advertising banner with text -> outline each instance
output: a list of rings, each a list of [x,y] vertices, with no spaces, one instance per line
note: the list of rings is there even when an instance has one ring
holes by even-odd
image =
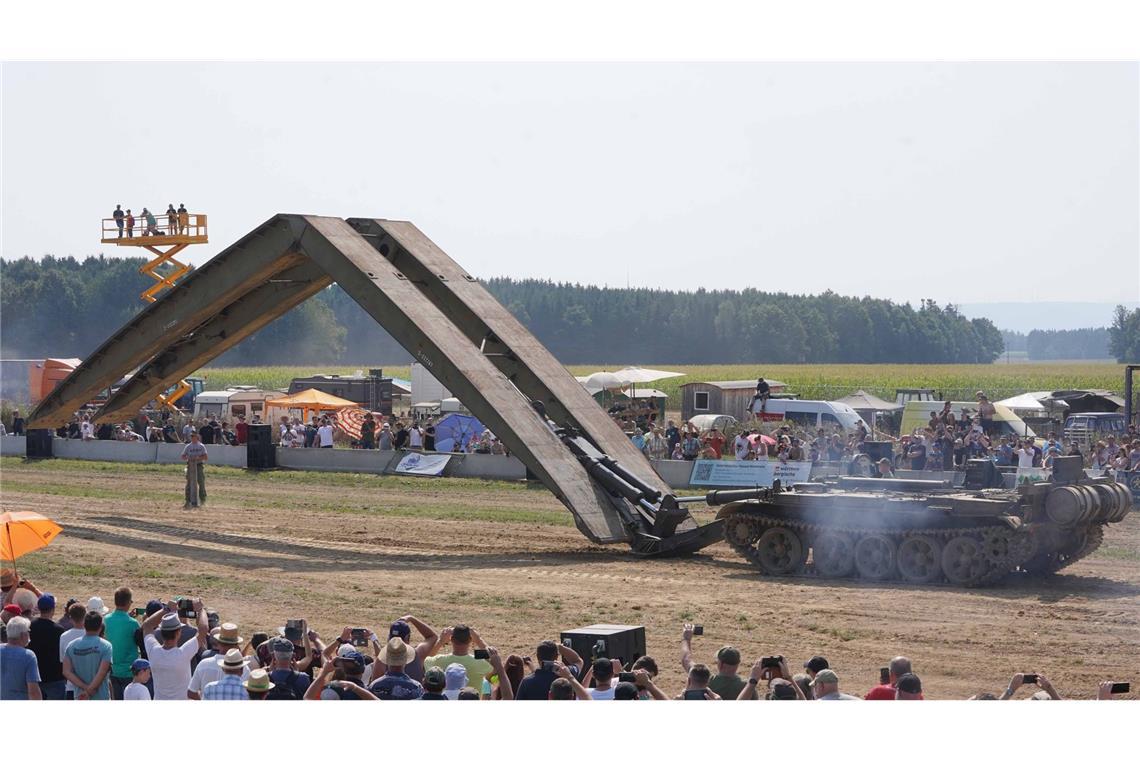
[[[746,488],[753,487],[770,487],[775,479],[779,479],[782,485],[809,481],[812,467],[811,462],[794,462],[782,463],[777,460],[764,460],[752,461],[703,459],[695,461],[690,479],[690,485]]]

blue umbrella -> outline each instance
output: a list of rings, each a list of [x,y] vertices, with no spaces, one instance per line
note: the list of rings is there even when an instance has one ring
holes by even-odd
[[[463,449],[473,436],[480,436],[485,429],[484,425],[473,416],[459,413],[450,413],[435,423],[435,451],[449,453],[455,451],[457,446],[459,450]]]

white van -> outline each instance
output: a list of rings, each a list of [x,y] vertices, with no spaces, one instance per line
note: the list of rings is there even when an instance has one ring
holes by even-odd
[[[753,400],[750,406],[754,422],[784,421],[812,431],[822,427],[830,429],[837,426],[848,432],[853,432],[861,418],[850,406],[839,402],[793,399],[769,398],[761,411],[761,400]]]
[[[264,420],[268,419],[265,410],[265,402],[282,397],[285,393],[259,389],[254,386],[235,386],[222,391],[209,391],[196,394],[194,406],[194,419],[204,419],[211,413],[220,421],[236,422],[237,416],[245,416],[247,421],[252,420],[254,415],[258,415]]]

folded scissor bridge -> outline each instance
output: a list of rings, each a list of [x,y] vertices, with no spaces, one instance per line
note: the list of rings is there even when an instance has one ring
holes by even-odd
[[[271,219],[181,280],[176,288],[145,309],[98,348],[32,412],[27,426],[41,428],[65,424],[76,410],[129,371],[138,369],[98,412],[96,419],[114,421],[132,418],[147,401],[335,281],[503,441],[510,451],[572,511],[578,529],[598,543],[626,542],[637,554],[660,555],[695,551],[721,538],[720,522],[698,527],[641,454],[568,371],[473,278],[409,222],[280,214]]]

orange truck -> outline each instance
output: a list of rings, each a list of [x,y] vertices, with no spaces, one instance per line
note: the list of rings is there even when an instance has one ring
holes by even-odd
[[[79,358],[63,359],[48,358],[29,362],[29,389],[30,403],[34,407],[74,370],[81,362]]]

